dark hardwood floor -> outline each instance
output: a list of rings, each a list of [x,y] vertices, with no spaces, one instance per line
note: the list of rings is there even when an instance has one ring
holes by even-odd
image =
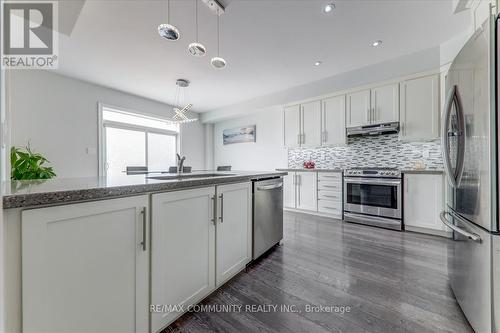
[[[202,304],[243,306],[241,311],[221,313],[209,312],[187,313],[163,332],[419,332],[472,332],[449,287],[447,277],[447,253],[451,240],[408,232],[400,232],[341,222],[329,219],[294,213],[285,213],[284,243],[206,299]],[[264,312],[264,308],[258,309],[244,308],[253,305],[278,305],[278,312]],[[330,312],[310,312],[308,306],[328,305]],[[342,307],[350,307],[350,311],[341,311]]]

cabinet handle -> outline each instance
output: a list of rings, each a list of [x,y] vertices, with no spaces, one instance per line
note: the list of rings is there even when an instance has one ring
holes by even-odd
[[[141,244],[142,246],[142,250],[145,251],[147,250],[147,243],[146,245],[147,237],[147,208],[145,207],[143,207],[141,211],[142,217],[142,240]]]
[[[212,225],[216,225],[216,219],[215,215],[216,209],[216,204],[215,195],[213,195],[211,196],[212,206],[212,215],[211,222],[214,224]]]
[[[366,119],[367,123],[370,123],[370,109],[367,109],[366,115]]]
[[[219,219],[222,224],[223,222],[223,201],[224,203],[223,198],[223,194],[220,194],[219,199],[220,197],[220,214]]]
[[[297,134],[297,144],[301,145],[299,144],[301,143],[300,140],[301,142],[300,134]]]
[[[306,133],[302,134],[302,139],[301,144],[305,144],[306,139],[305,138],[305,134]]]

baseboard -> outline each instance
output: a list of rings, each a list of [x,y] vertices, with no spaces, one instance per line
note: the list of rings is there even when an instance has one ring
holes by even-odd
[[[290,208],[283,208],[284,211],[287,211],[292,212],[305,214],[317,216],[331,218],[339,220],[341,220],[344,218],[340,215],[335,215],[324,213],[318,212],[316,211],[302,210]]]
[[[428,228],[423,227],[409,226],[405,225],[405,230],[408,231],[421,233],[433,235],[448,238],[452,238],[452,232],[450,232]]]
[[[452,232],[450,232],[428,228],[411,226],[405,226],[405,231],[415,232],[420,233],[443,237],[448,238],[452,238]],[[343,217],[335,215],[327,214],[315,211],[302,210],[290,208],[283,208],[284,211],[286,211],[305,214],[323,217],[330,218],[343,221]]]

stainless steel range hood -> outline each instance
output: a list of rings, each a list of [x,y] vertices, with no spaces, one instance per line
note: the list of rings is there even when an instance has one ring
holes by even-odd
[[[391,123],[379,124],[375,125],[371,125],[355,127],[348,128],[346,129],[348,137],[358,136],[377,135],[384,134],[399,133],[399,122],[393,122]]]

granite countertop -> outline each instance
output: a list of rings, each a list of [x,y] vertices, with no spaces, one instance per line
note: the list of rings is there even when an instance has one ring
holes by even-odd
[[[444,172],[444,170],[432,169],[401,169],[401,172],[405,174],[443,174]]]
[[[217,172],[213,171],[200,171],[187,174],[197,178],[171,179],[165,179],[159,180],[148,178],[158,176],[176,176],[176,174],[163,173],[143,175],[123,175],[116,178],[97,177],[83,178],[64,178],[51,180],[11,181],[2,183],[3,209],[26,207],[46,206],[123,197],[158,192],[164,192],[197,187],[209,186],[228,183],[242,182],[286,175],[286,172],[238,171]],[[208,176],[214,174],[218,176]]]
[[[343,172],[343,169],[338,169],[340,168],[334,169],[314,169],[296,168],[279,168],[275,170],[281,172],[297,172],[295,171],[304,172]]]
[[[280,168],[275,170],[278,170],[276,171],[289,172],[339,172],[343,172],[343,169],[316,169],[294,168]],[[401,169],[399,170],[403,173],[410,174],[443,174],[444,172],[443,170],[435,169]]]

